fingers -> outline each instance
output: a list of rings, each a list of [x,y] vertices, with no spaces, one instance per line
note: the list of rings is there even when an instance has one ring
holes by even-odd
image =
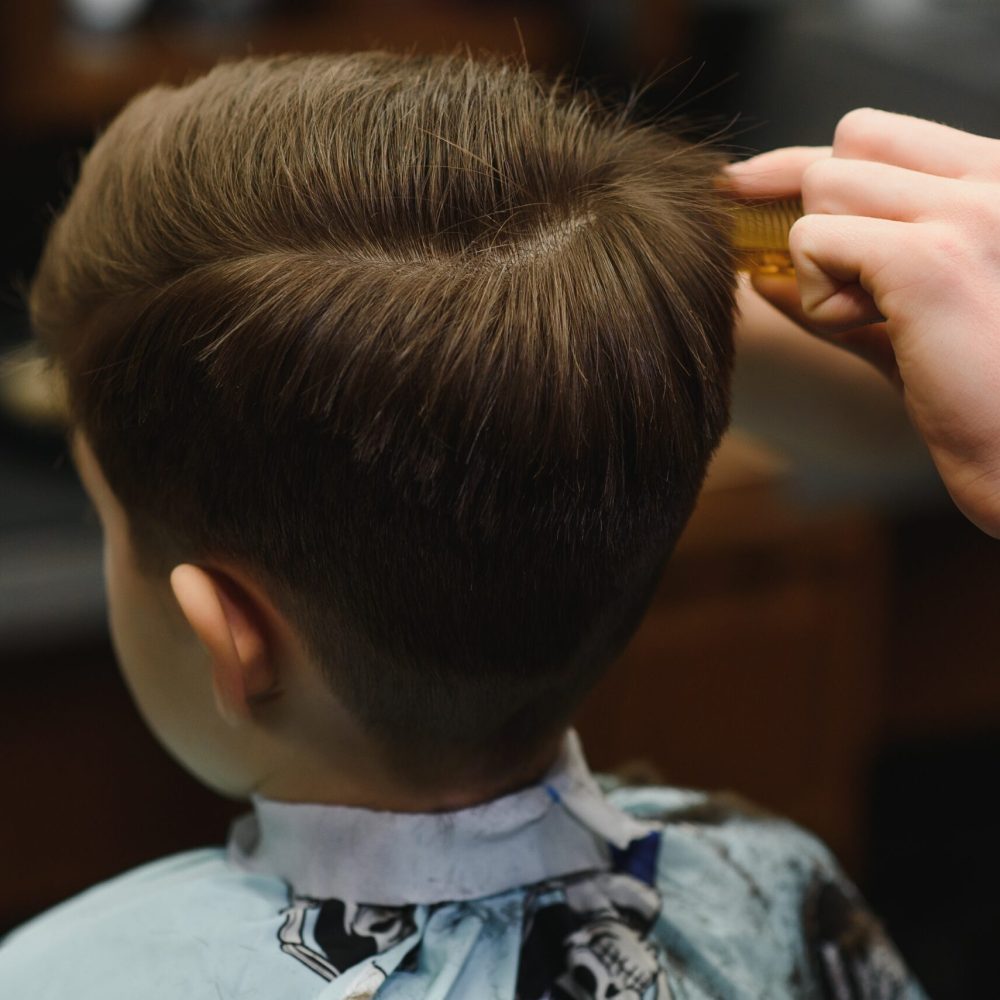
[[[807,167],[802,176],[802,199],[805,212],[838,215],[851,215],[910,222],[940,217],[966,205],[974,198],[977,191],[966,182],[921,173],[880,163],[830,157],[815,161]]]
[[[1000,179],[1000,141],[967,133],[947,126],[904,115],[866,108],[851,111],[841,119],[836,128],[833,144],[833,157],[876,161],[940,177],[991,180]]]
[[[799,195],[801,188],[802,176],[807,167],[816,161],[830,156],[830,147],[790,147],[765,153],[744,161],[728,165],[725,169],[725,177],[732,193],[743,198],[781,198]]]
[[[830,334],[882,321],[883,317],[872,295],[871,278],[890,261],[898,246],[904,245],[909,224],[878,219],[847,216],[808,215],[796,222],[789,235],[789,246],[796,273],[803,310],[814,328]]]
[[[803,174],[817,162],[841,159],[874,162],[928,176],[953,179],[1000,181],[1000,140],[974,135],[943,125],[904,115],[865,108],[849,112],[838,122],[832,147],[789,147],[765,153],[725,167],[725,177],[733,194],[748,198],[783,198],[797,195],[802,187]],[[863,214],[879,214],[874,210]],[[886,217],[896,218],[897,212]]]

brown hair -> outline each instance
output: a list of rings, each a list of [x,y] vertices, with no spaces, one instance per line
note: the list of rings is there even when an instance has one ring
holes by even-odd
[[[52,228],[28,298],[34,327],[67,373],[73,412],[128,517],[145,570],[161,573],[179,561],[233,560],[258,578],[297,627],[343,700],[414,780],[439,781],[451,766],[494,776],[516,767],[564,725],[577,701],[633,633],[693,503],[727,419],[735,278],[726,211],[712,185],[721,157],[521,66],[498,60],[370,53],[256,58],[224,63],[180,88],[158,86],[138,96],[110,123],[84,160],[78,184]]]

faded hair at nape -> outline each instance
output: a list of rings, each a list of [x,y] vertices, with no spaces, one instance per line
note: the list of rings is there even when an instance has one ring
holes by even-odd
[[[84,160],[78,184],[52,227],[29,295],[33,325],[67,372],[73,410],[131,523],[138,549],[236,563],[257,575],[297,627],[338,693],[411,775],[447,781],[450,766],[498,773],[523,759],[568,720],[575,704],[636,628],[667,556],[691,511],[708,462],[728,420],[735,272],[725,205],[712,183],[723,157],[518,64],[497,59],[366,52],[347,55],[287,56],[230,61],[179,88],[159,86],[134,98],[108,126]]]

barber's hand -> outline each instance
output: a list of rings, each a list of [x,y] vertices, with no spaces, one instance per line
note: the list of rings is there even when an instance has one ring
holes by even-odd
[[[762,295],[809,330],[866,358],[883,371],[902,390],[909,415],[925,440],[943,480],[960,509],[983,530],[1000,538],[1000,142],[914,118],[864,108],[847,114],[837,126],[832,147],[780,149],[731,166],[727,172],[734,193],[746,197],[782,197],[801,194],[806,215],[793,226],[789,243],[797,281],[758,275],[753,284]]]

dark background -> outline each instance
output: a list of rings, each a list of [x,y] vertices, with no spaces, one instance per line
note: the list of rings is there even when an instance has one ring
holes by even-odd
[[[784,459],[777,467],[741,459],[707,498],[638,638],[579,721],[593,765],[610,768],[636,756],[677,784],[736,787],[813,828],[835,848],[934,997],[992,996],[991,951],[1000,920],[999,825],[991,801],[1000,771],[1000,694],[997,548],[951,510],[918,444],[887,434],[899,415],[854,405],[855,383],[818,375],[810,364],[747,345],[737,366],[736,427]],[[825,144],[840,114],[861,104],[921,115],[984,134],[1000,136],[1000,16],[991,3],[888,0],[800,3],[759,0],[556,0],[530,3],[416,0],[140,3],[117,25],[88,22],[85,4],[39,3],[0,6],[0,194],[5,237],[0,242],[0,351],[29,336],[16,283],[32,272],[52,208],[65,196],[92,133],[136,90],[208,68],[220,55],[383,46],[433,51],[461,43],[517,55],[620,99],[641,85],[640,108],[699,138],[716,137],[735,157],[780,144]],[[213,797],[177,767],[144,731],[117,676],[105,631],[98,536],[58,437],[27,429],[0,413],[0,741],[9,796],[0,835],[0,931],[100,879],[170,851],[222,841],[228,820],[243,807]],[[637,725],[641,710],[628,714],[631,678],[640,678],[646,701],[665,705],[689,697],[695,724]]]

